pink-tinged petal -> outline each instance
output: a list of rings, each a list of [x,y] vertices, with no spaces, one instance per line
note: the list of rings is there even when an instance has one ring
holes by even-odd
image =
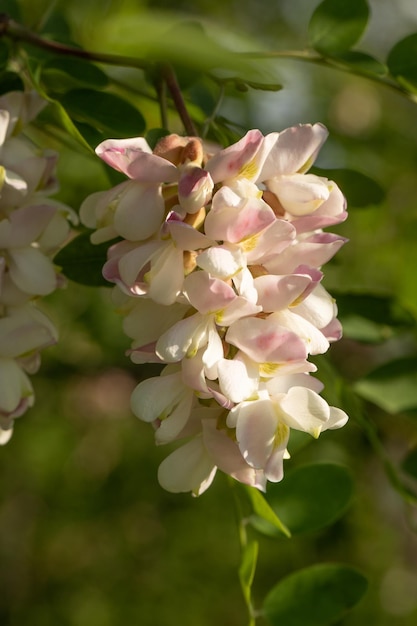
[[[14,249],[9,251],[9,267],[10,277],[21,290],[29,294],[38,295],[46,295],[54,291],[57,285],[57,280],[55,270],[52,261],[48,258],[38,249],[34,247],[25,247],[27,248]]]
[[[150,261],[152,257],[161,247],[161,243],[157,241],[150,241],[139,245],[131,242],[124,241],[116,244],[109,249],[109,260],[115,259],[118,263],[121,278],[127,286],[134,284],[137,280],[142,270]],[[105,271],[107,262],[103,269],[103,273],[107,279]]]
[[[225,308],[217,311],[215,315],[216,323],[220,326],[229,326],[242,318],[252,316],[262,311],[261,307],[241,296],[236,296],[233,301],[228,304]]]
[[[129,337],[135,340],[138,346],[147,344],[158,339],[164,332],[184,317],[189,307],[185,305],[175,303],[168,307],[154,302],[148,298],[133,299],[133,308],[124,316],[123,323],[123,331]]]
[[[212,278],[209,274],[203,271],[197,271],[187,276],[184,282],[184,292],[193,307],[203,314],[213,313],[224,308],[236,298],[236,295],[231,287],[221,280],[216,278]]]
[[[207,386],[206,381],[204,367],[203,356],[205,351],[204,348],[197,352],[195,356],[191,358],[186,358],[181,361],[182,373],[182,380],[184,384],[198,394],[198,397],[208,398],[212,396]]]
[[[178,188],[178,195],[180,204],[186,212],[192,214],[198,211],[210,201],[214,185],[212,178],[208,172],[198,167],[193,167],[185,170],[179,181]]]
[[[181,396],[178,402],[167,417],[161,421],[159,426],[155,433],[155,444],[160,445],[165,444],[175,440],[184,429],[190,416],[194,395],[192,390],[188,388]]]
[[[147,239],[152,235],[157,232],[163,222],[165,207],[161,192],[160,185],[147,185],[134,181],[130,181],[120,196],[114,216],[114,227],[118,235],[130,241],[139,241]]]
[[[253,236],[259,233],[276,220],[276,218],[271,208],[261,199],[253,197],[240,200],[239,206],[233,206],[216,209],[212,209],[207,215],[204,226],[206,235],[212,239],[226,241],[232,243],[236,243]]]
[[[224,246],[213,246],[199,254],[196,260],[199,267],[214,277],[226,280],[236,275],[242,268],[246,267],[246,261],[243,253],[240,248],[228,248]]]
[[[280,397],[288,392],[291,387],[305,387],[319,393],[323,390],[324,386],[321,381],[306,373],[296,373],[294,374],[284,376],[280,375],[269,379],[265,384],[265,388],[271,398]]]
[[[282,176],[269,182],[268,187],[278,198],[283,208],[290,214],[296,216],[301,216],[308,215],[314,212],[329,198],[331,185],[327,179],[310,174],[295,174],[290,176]]]
[[[23,413],[29,406],[33,405],[34,399],[33,388],[28,378],[16,362],[12,359],[4,358],[0,358],[0,416],[11,417],[17,417]]]
[[[233,325],[229,327],[226,337],[227,342],[233,344],[253,360],[258,363],[268,363],[295,362],[305,359],[307,354],[305,345],[301,339],[295,334],[281,325],[271,315],[267,319],[255,318],[246,318],[236,321]]]
[[[287,309],[273,313],[270,317],[274,320],[277,325],[280,325],[298,336],[299,340],[303,342],[307,350],[308,354],[323,354],[329,349],[329,343],[320,330],[310,322],[303,317]]]
[[[147,379],[138,384],[134,390],[131,397],[131,407],[134,414],[142,420],[148,422],[153,422],[156,420],[163,420],[167,418],[179,403],[186,390],[181,380],[181,372],[175,372],[177,373],[164,375]]]
[[[256,156],[263,142],[263,135],[259,130],[255,129],[249,131],[241,140],[214,155],[208,162],[205,169],[210,173],[212,178],[215,183],[239,177],[246,178],[250,180],[256,180],[262,163],[257,162]]]
[[[292,312],[303,317],[316,327],[316,328],[321,329],[329,325],[336,316],[337,314],[337,309],[335,301],[322,285],[316,285],[315,289],[299,304],[292,308]]]
[[[0,318],[0,355],[4,357],[13,358],[26,355],[26,354],[55,344],[57,340],[57,332],[51,321],[40,311],[31,305],[27,305],[18,309],[13,309],[7,317]]]
[[[283,131],[278,134],[273,133],[271,139],[268,134],[265,139],[271,144],[271,148],[262,170],[259,176],[259,180],[263,181],[268,180],[280,175],[307,171],[313,163],[321,147],[325,141],[328,135],[327,129],[321,124],[318,123],[313,125],[307,124],[294,126]]]
[[[338,319],[333,319],[328,325],[320,329],[320,330],[329,342],[333,342],[337,341],[341,339],[343,335],[343,328],[341,324]]]
[[[296,243],[295,245],[289,246],[279,254],[269,256],[263,263],[266,270],[273,274],[288,274],[293,273],[300,264],[318,268],[328,262],[347,241],[346,238],[330,233],[317,233]]]
[[[283,467],[283,459],[288,458],[288,454],[286,448],[289,440],[290,430],[285,424],[279,422],[275,433],[274,448],[265,466],[264,470],[266,478],[271,482],[278,482],[282,480],[284,474]]]
[[[291,221],[295,227],[298,234],[316,230],[337,224],[345,221],[347,217],[346,204],[346,200],[341,191],[333,181],[329,181],[331,185],[329,198],[320,205],[316,211],[312,214],[299,217],[293,217]]]
[[[247,264],[263,264],[265,259],[274,258],[281,255],[283,251],[290,247],[295,237],[296,232],[294,226],[286,220],[277,219],[257,235],[247,239],[240,244],[246,254]]]
[[[113,139],[106,140],[97,146],[96,151],[97,155],[110,166],[123,173],[130,178],[138,181],[147,183],[168,182],[175,182],[178,178],[178,170],[174,165],[165,159],[152,154],[148,145],[144,138],[135,138],[115,140]]]
[[[249,466],[243,458],[241,453],[236,443],[228,436],[224,430],[217,429],[215,420],[209,419],[203,419],[202,421],[204,442],[207,449],[219,469],[242,483],[256,488],[262,491],[266,491],[266,480],[262,470],[257,470]]]
[[[232,360],[228,359],[220,359],[217,366],[218,370],[218,377],[220,389],[225,396],[235,403],[239,403],[250,398],[254,395],[258,388],[259,379],[258,370],[251,362],[247,362],[242,359],[237,358]]]
[[[209,322],[209,318],[202,316],[198,313],[178,322],[161,336],[157,342],[156,349],[156,354],[164,361],[170,363],[181,361],[185,356],[191,357],[195,356],[199,349],[205,346],[208,338],[207,327]]]
[[[280,408],[284,412],[281,417],[289,427],[306,432],[317,438],[322,430],[326,429],[326,425],[330,418],[330,407],[324,399],[312,390],[304,387],[293,387],[288,392],[278,403]]]
[[[53,206],[43,205],[35,205],[37,206],[24,207],[14,210],[11,214],[9,220],[2,220],[0,223],[0,247],[9,248],[19,248],[29,246],[32,242],[36,241],[47,227],[57,210]]]
[[[186,250],[193,251],[206,248],[214,243],[213,241],[191,226],[181,221],[166,221],[167,228],[176,247],[181,250]]]
[[[134,341],[131,348],[124,353],[131,359],[132,363],[139,364],[156,363],[161,364],[163,363],[155,353],[156,345],[156,341],[146,345],[137,345]]]
[[[236,439],[243,457],[249,465],[257,469],[264,468],[268,459],[273,451],[276,432],[278,424],[277,415],[270,400],[263,399],[250,402],[245,402],[233,408],[230,413],[237,413],[236,430]]]
[[[184,277],[183,253],[172,245],[167,245],[158,251],[151,260],[151,267],[144,277],[149,286],[148,295],[157,303],[165,305],[172,305],[182,290]]]
[[[312,282],[311,275],[291,274],[282,276],[268,275],[263,275],[254,279],[254,284],[258,294],[258,303],[265,312],[277,311],[289,307],[299,299],[308,289]]]
[[[161,486],[168,491],[173,493],[190,492],[196,496],[200,495],[209,487],[213,480],[217,469],[213,461],[204,444],[201,436],[197,436],[170,454],[160,465],[158,471],[158,480]]]

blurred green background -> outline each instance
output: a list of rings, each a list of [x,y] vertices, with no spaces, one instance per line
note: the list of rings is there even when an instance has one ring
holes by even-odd
[[[17,422],[12,441],[0,451],[0,624],[10,626],[109,626],[124,624],[147,626],[240,626],[248,621],[237,575],[239,548],[234,509],[228,482],[219,474],[213,486],[200,499],[163,493],[156,480],[157,467],[168,451],[154,446],[152,429],[134,418],[129,409],[129,393],[151,370],[132,365],[124,355],[130,341],[121,333],[121,320],[111,309],[109,290],[84,287],[69,282],[67,288],[45,300],[45,307],[60,329],[60,343],[43,354],[43,367],[34,380],[37,399],[35,407]],[[381,330],[384,341],[361,343],[353,330],[325,356],[338,372],[351,381],[394,358],[417,356],[415,321],[417,317],[417,104],[366,79],[288,59],[259,64],[259,74],[285,86],[277,92],[227,90],[220,114],[236,123],[237,131],[257,127],[267,133],[297,123],[322,121],[331,133],[316,165],[323,168],[350,167],[373,178],[386,190],[385,200],[376,206],[351,207],[348,222],[331,229],[351,239],[325,270],[328,291],[368,293],[392,297],[414,320],[404,332],[393,333],[389,326]],[[414,626],[417,619],[417,516],[391,485],[384,468],[354,414],[347,426],[301,448],[286,464],[286,471],[312,461],[343,463],[353,475],[355,488],[352,503],[345,515],[330,527],[286,540],[261,539],[260,561],[254,586],[255,601],[260,604],[267,590],[284,575],[316,562],[331,561],[351,563],[370,577],[369,592],[360,604],[339,626]],[[306,0],[246,0],[217,3],[200,0],[176,2],[122,0],[37,2],[1,3],[24,24],[89,49],[141,57],[162,46],[162,33],[180,18],[204,22],[207,33],[225,46],[240,50],[305,48],[308,19],[318,2]],[[417,7],[411,0],[371,2],[372,18],[361,48],[383,60],[395,41],[417,30]],[[110,185],[101,164],[48,136],[41,138],[62,153],[59,166],[60,199],[77,209],[87,194]],[[389,458],[399,468],[408,451],[417,445],[416,411],[387,413],[369,402],[366,415],[373,421]],[[160,125],[157,108],[141,71],[107,67],[122,93],[135,101],[151,128]],[[172,130],[181,130],[172,114]],[[186,95],[198,97],[192,85]],[[352,328],[352,319],[346,319],[346,329]]]

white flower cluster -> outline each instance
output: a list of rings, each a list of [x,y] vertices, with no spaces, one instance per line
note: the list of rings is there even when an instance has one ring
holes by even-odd
[[[174,441],[183,443],[161,463],[157,477],[164,488],[173,492],[190,491],[197,496],[210,485],[218,468],[244,483],[265,490],[267,481],[280,481],[283,475],[283,459],[288,456],[287,445],[291,427],[318,436],[322,430],[343,427],[348,417],[342,410],[329,406],[319,394],[323,385],[309,374],[316,369],[307,356],[325,352],[342,334],[334,301],[322,286],[322,267],[345,242],[345,238],[321,230],[346,219],[345,200],[335,182],[307,173],[328,133],[321,124],[297,126],[264,136],[259,130],[251,130],[233,146],[208,154],[199,138],[170,135],[160,140],[153,153],[143,138],[104,141],[95,151],[109,165],[128,176],[128,180],[107,191],[91,194],[81,206],[81,220],[93,230],[92,242],[123,238],[111,247],[102,274],[116,284],[115,300],[124,317],[124,330],[133,340],[130,355],[134,363],[166,363],[161,376],[142,381],[133,392],[131,403],[134,414],[153,425],[158,445]]]
[[[53,175],[57,156],[53,153],[39,151],[24,135],[24,128],[46,104],[35,93],[11,92],[0,97],[0,444],[6,443],[12,435],[14,419],[22,415],[34,403],[34,393],[28,375],[36,372],[40,364],[39,351],[57,341],[57,332],[48,317],[37,308],[34,301],[53,292],[62,280],[53,264],[52,257],[67,238],[69,233],[68,217],[75,218],[68,208],[47,197],[58,189]]]

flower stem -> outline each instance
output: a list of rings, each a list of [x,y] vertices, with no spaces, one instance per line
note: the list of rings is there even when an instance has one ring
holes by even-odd
[[[161,67],[161,74],[165,82],[170,93],[176,109],[184,126],[186,133],[191,136],[197,136],[198,134],[194,124],[188,112],[179,86],[175,72],[171,65],[167,64],[163,64]]]
[[[88,51],[59,43],[54,41],[42,38],[24,27],[10,18],[5,14],[0,14],[0,36],[6,36],[14,40],[23,42],[33,46],[47,50],[54,53],[66,56],[70,56],[106,64],[128,67],[133,67],[141,69],[146,69],[150,63],[133,57]]]

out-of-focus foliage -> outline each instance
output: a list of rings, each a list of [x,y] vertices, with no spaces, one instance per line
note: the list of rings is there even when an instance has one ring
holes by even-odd
[[[236,568],[248,603],[259,548],[259,564],[252,588],[256,606],[262,606],[267,589],[278,583],[263,607],[271,622],[289,626],[287,599],[301,592],[299,625],[308,626],[306,608],[331,585],[336,598],[332,615],[318,614],[316,624],[414,626],[417,616],[417,564],[416,511],[399,494],[416,491],[416,433],[417,207],[417,103],[374,79],[389,75],[410,93],[415,92],[417,11],[412,2],[372,1],[369,23],[366,2],[324,1],[309,20],[319,3],[308,0],[214,2],[181,0],[174,4],[160,0],[50,1],[4,0],[0,9],[41,36],[93,51],[137,57],[139,66],[123,67],[60,57],[25,43],[30,78],[50,102],[32,133],[33,140],[60,151],[58,198],[77,209],[88,194],[120,181],[94,156],[92,148],[105,137],[146,134],[152,138],[165,134],[156,97],[159,63],[169,60],[174,65],[191,115],[210,140],[228,144],[249,128],[258,127],[265,133],[303,122],[323,121],[331,133],[316,169],[340,183],[349,201],[350,218],[336,230],[351,241],[326,269],[325,287],[337,298],[346,337],[330,350],[330,366],[319,360],[327,400],[348,410],[352,420],[342,432],[327,433],[314,443],[302,437],[291,439],[286,481],[266,494],[272,510],[252,501],[248,516],[249,537],[242,557],[235,534],[230,489],[222,478],[198,501],[161,492],[155,478],[161,451],[153,448],[152,433],[131,416],[127,399],[137,381],[152,373],[149,367],[132,366],[124,355],[129,342],[122,336],[118,316],[111,312],[109,289],[97,290],[73,284],[47,301],[48,312],[60,326],[61,343],[45,354],[43,370],[36,380],[37,405],[17,426],[13,440],[1,451],[0,554],[0,623],[10,626],[111,626],[118,623],[175,625],[244,624],[246,618]],[[87,270],[77,265],[78,243],[65,249],[56,259],[70,278],[96,285],[102,250],[98,249]],[[0,41],[0,91],[23,88],[16,60],[14,43]],[[302,50],[309,44],[332,62],[317,65],[282,56],[266,59],[238,56],[233,52]],[[365,572],[371,580],[368,593],[350,615],[342,612],[361,598],[365,583],[351,566]],[[338,570],[319,565],[322,576],[309,578],[313,564],[338,561],[347,565]],[[171,105],[166,113],[169,130],[182,132],[182,124]],[[340,20],[348,4],[355,15],[347,31]],[[317,489],[317,498],[304,503],[302,496]],[[363,427],[363,410],[374,429]],[[293,532],[287,539],[279,520]]]

